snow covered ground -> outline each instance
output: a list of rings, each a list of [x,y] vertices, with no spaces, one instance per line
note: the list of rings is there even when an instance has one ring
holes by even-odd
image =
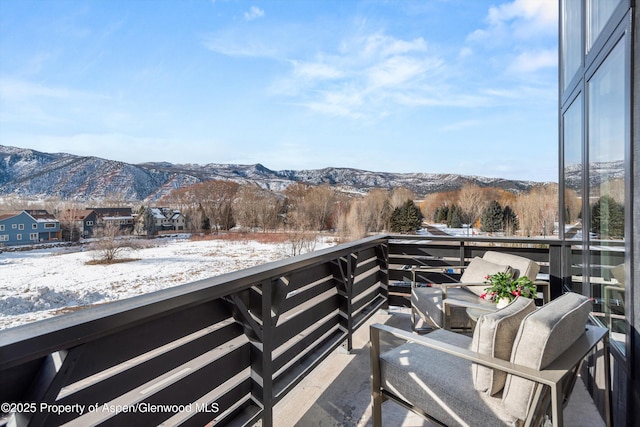
[[[285,243],[262,243],[252,240],[235,241],[229,240],[210,240],[194,241],[184,237],[152,240],[153,246],[123,254],[119,257],[135,258],[135,261],[105,265],[91,265],[86,262],[100,258],[96,252],[78,247],[41,249],[22,252],[0,252],[0,330],[61,314],[79,307],[127,298],[289,257],[292,248]],[[441,225],[434,226],[451,235],[468,235],[469,230],[447,228]],[[333,245],[330,239],[317,241],[316,250]],[[430,234],[423,229],[420,234]]]
[[[93,251],[78,251],[79,248],[61,248],[41,249],[23,252],[0,252],[0,330],[61,314],[77,307],[127,298],[261,264],[288,257],[292,249],[284,243],[260,243],[250,240],[243,241],[213,240],[194,241],[178,238],[153,240],[154,246],[130,252],[120,257],[135,258],[134,261],[105,265],[90,265],[86,262],[100,257]],[[315,250],[330,246],[333,243],[317,242]]]

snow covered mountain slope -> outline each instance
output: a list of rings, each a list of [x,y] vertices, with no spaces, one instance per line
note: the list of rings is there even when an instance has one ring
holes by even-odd
[[[115,196],[128,200],[155,201],[174,189],[195,183],[213,179],[229,180],[241,183],[253,182],[264,188],[279,192],[292,183],[299,182],[315,185],[328,184],[343,191],[365,193],[374,188],[391,189],[401,187],[409,188],[420,197],[430,193],[457,189],[466,183],[473,183],[482,186],[498,187],[515,192],[525,190],[533,186],[536,182],[446,174],[374,172],[348,168],[329,168],[313,170],[293,170],[273,171],[260,164],[250,165],[216,164],[199,165],[195,164],[150,163],[132,164],[93,157],[86,157],[60,153],[53,154],[0,145],[0,195],[15,194],[26,197],[40,197],[59,196],[63,198],[82,200],[99,200]]]

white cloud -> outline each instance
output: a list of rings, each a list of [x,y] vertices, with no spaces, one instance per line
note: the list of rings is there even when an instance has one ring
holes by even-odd
[[[534,39],[538,38],[543,34],[553,34],[557,32],[558,12],[558,2],[554,0],[514,0],[514,1],[490,7],[486,17],[487,27],[473,31],[467,38],[471,41],[489,41],[496,42],[514,37],[521,40]]]
[[[270,58],[276,59],[281,56],[280,50],[276,47],[268,44],[256,37],[247,36],[243,38],[232,32],[206,36],[203,41],[203,45],[209,50],[223,55],[235,57]]]
[[[557,51],[553,50],[542,50],[537,52],[530,51],[521,53],[509,66],[509,71],[517,73],[528,73],[537,71],[541,69],[556,67],[558,62]]]
[[[250,21],[263,17],[265,14],[264,10],[256,6],[250,6],[252,7],[248,11],[244,13],[244,18],[246,21]]]
[[[320,62],[306,62],[294,60],[290,62],[294,65],[294,75],[302,78],[313,79],[336,79],[344,76],[344,72],[331,65]]]
[[[77,98],[90,99],[88,98],[101,99],[107,97],[95,94],[61,87],[48,86],[32,82],[25,80],[9,78],[0,78],[0,97],[7,99],[22,99],[42,97],[60,99],[70,99]]]
[[[413,80],[418,80],[424,77],[429,70],[434,70],[442,65],[442,60],[426,58],[426,59],[401,56],[394,56],[370,68],[367,72],[371,87],[396,87]]]
[[[500,25],[505,22],[514,19],[522,19],[533,22],[540,27],[556,26],[558,17],[558,2],[554,0],[516,0],[511,3],[505,3],[499,6],[494,6],[489,9],[489,14],[488,19],[491,25]]]
[[[425,105],[429,103],[442,101],[425,101],[428,97],[421,85],[436,84],[444,66],[444,61],[436,55],[429,54],[426,41],[422,38],[405,40],[377,32],[365,34],[359,32],[355,36],[342,39],[337,45],[335,51],[314,52],[313,60],[296,59],[288,61],[292,66],[291,72],[270,88],[274,95],[299,98],[293,102],[320,113],[353,118],[379,117],[387,115],[394,105]]]

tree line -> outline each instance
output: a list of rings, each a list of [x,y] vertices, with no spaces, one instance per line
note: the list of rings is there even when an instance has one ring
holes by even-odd
[[[235,229],[251,231],[283,231],[303,233],[315,233],[329,230],[335,232],[345,241],[357,239],[369,234],[387,231],[409,233],[421,228],[424,220],[429,223],[440,223],[456,228],[466,225],[482,232],[526,236],[553,235],[558,222],[558,184],[539,185],[517,194],[501,189],[468,184],[458,190],[431,194],[420,200],[407,188],[398,188],[390,190],[376,189],[364,194],[347,194],[328,185],[314,186],[296,182],[281,192],[270,191],[252,183],[241,184],[228,181],[212,180],[176,189],[155,204],[179,210],[187,219],[187,231],[215,233]],[[593,202],[593,220],[601,224],[603,216],[614,218],[614,229],[607,231],[609,235],[617,235],[620,227],[620,203],[607,198]],[[20,208],[44,208],[53,213],[69,211],[72,204],[78,208],[80,203],[60,200],[50,200],[37,206],[32,205]],[[570,221],[578,221],[581,215],[577,211],[576,197],[569,194],[566,198],[566,209],[571,210]],[[143,205],[134,206],[122,199],[103,201],[104,206],[131,206],[137,212],[144,212]],[[10,198],[3,201],[5,211],[12,202]],[[591,228],[598,228],[595,222]]]

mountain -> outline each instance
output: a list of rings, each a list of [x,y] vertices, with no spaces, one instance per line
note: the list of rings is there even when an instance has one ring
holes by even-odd
[[[589,165],[589,187],[595,187],[599,186],[605,182],[612,181],[617,181],[624,182],[625,171],[624,166],[624,161],[612,161],[610,162],[591,162]],[[566,187],[576,190],[580,195],[582,192],[582,176],[583,174],[582,165],[570,165],[565,168],[565,183]]]
[[[100,200],[114,195],[123,196],[126,200],[155,201],[177,188],[208,180],[228,180],[240,183],[255,183],[264,188],[277,192],[296,182],[314,185],[328,184],[344,192],[364,193],[375,188],[389,189],[401,187],[409,188],[420,197],[430,193],[457,189],[469,182],[484,187],[496,187],[515,192],[526,190],[537,184],[533,182],[448,174],[373,172],[348,168],[327,168],[315,170],[293,170],[273,171],[260,164],[250,165],[216,164],[174,164],[165,162],[133,164],[99,158],[60,153],[44,153],[33,150],[0,145],[0,195],[16,194],[23,197],[38,198],[57,196],[67,199],[82,200]]]

